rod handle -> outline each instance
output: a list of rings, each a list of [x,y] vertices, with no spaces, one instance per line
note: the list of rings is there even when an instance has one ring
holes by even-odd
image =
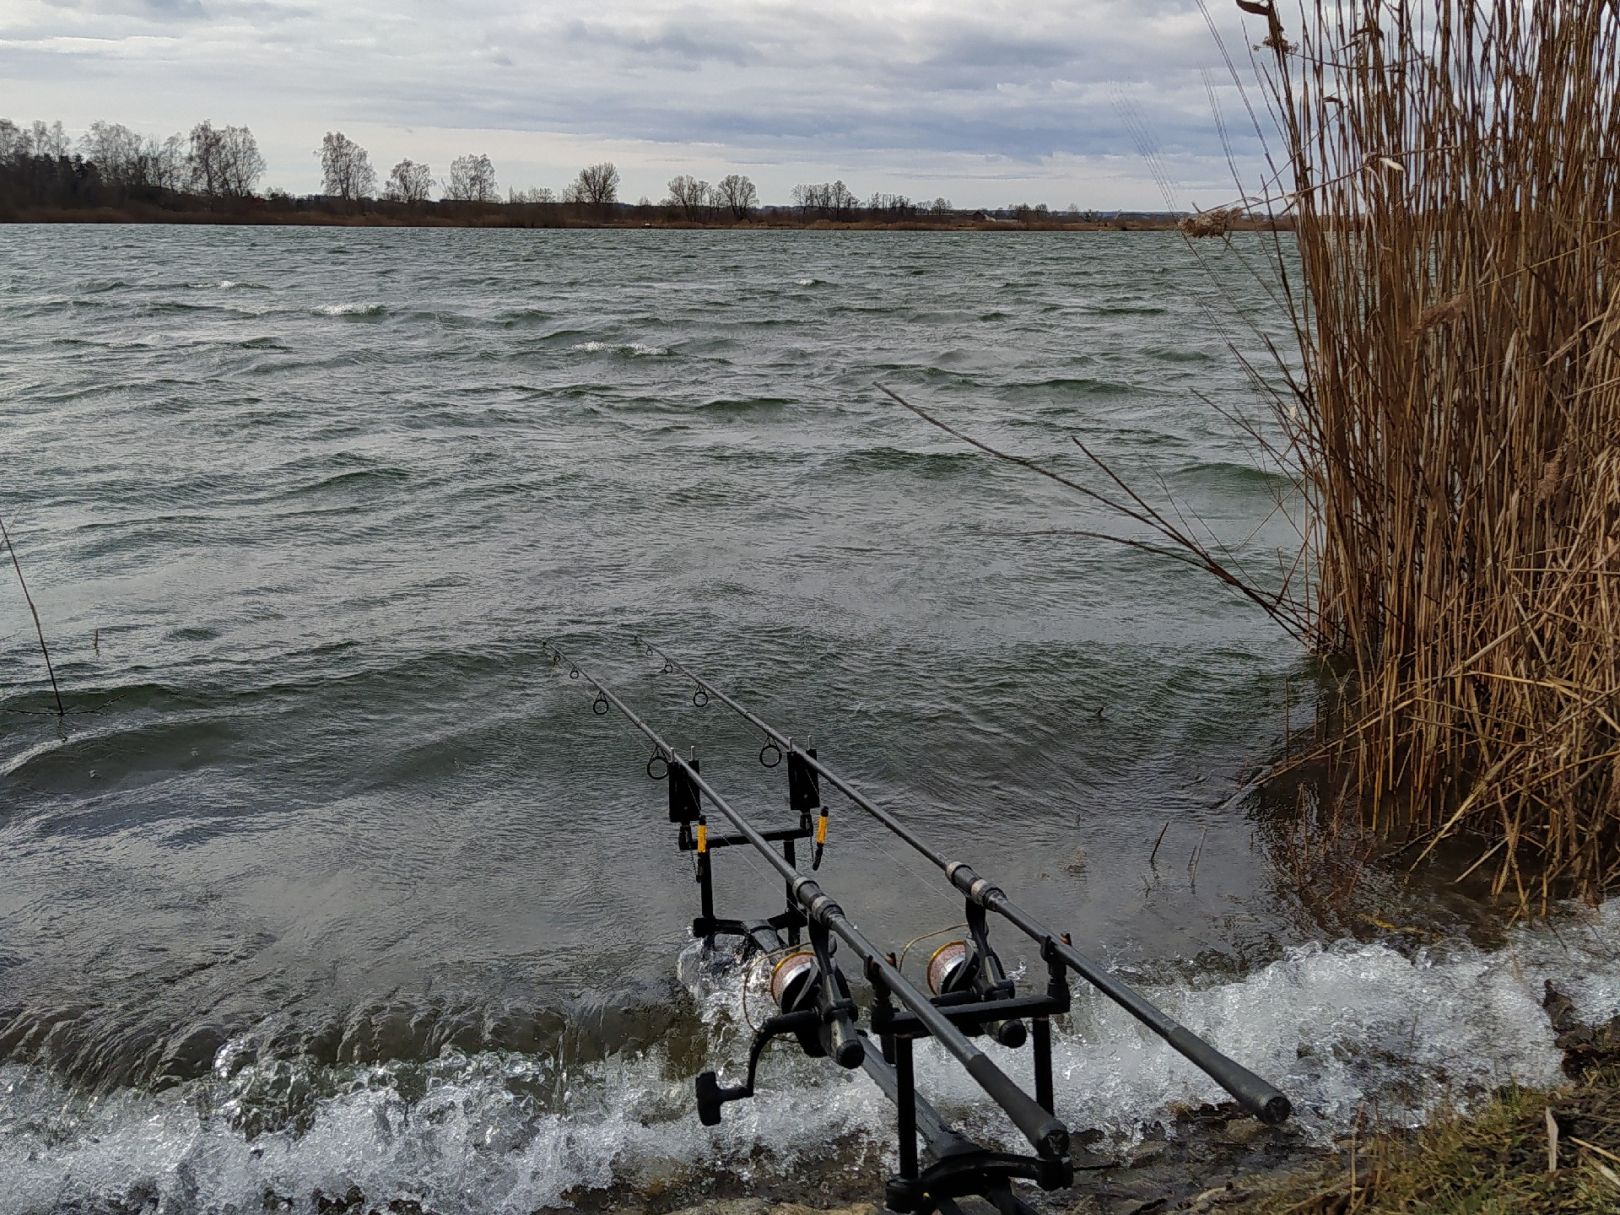
[[[1278,1125],[1287,1119],[1292,1111],[1290,1100],[1276,1088],[1184,1027],[1178,1025],[1165,1036],[1169,1044],[1213,1078],[1245,1109],[1267,1125]]]
[[[827,1041],[828,1053],[840,1067],[851,1070],[861,1066],[865,1057],[865,1047],[849,1014],[841,1010],[834,1010],[827,1026]]]
[[[1002,1108],[1042,1158],[1064,1159],[1069,1153],[1069,1133],[1064,1123],[1042,1107],[995,1065],[989,1057],[981,1053],[965,1063],[969,1074]]]

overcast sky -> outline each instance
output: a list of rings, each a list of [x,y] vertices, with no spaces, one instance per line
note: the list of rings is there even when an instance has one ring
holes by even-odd
[[[251,127],[270,166],[260,186],[318,191],[321,134],[340,129],[365,146],[380,177],[402,156],[428,162],[439,176],[464,151],[491,155],[501,188],[562,187],[583,163],[611,158],[623,173],[622,197],[660,199],[676,172],[714,180],[730,171],[751,175],[766,202],[785,202],[794,183],[842,178],[861,198],[880,190],[976,207],[1043,201],[1054,207],[1163,209],[1167,202],[1143,151],[1152,150],[1177,207],[1222,205],[1236,196],[1205,81],[1213,86],[1245,176],[1252,179],[1256,141],[1196,0],[1073,0],[1057,6],[987,0],[785,3],[774,0],[601,0],[593,5],[536,0],[0,0],[0,118],[62,120],[74,135],[103,117],[161,137],[204,119]],[[1207,0],[1243,72],[1248,74],[1247,41],[1232,0]]]

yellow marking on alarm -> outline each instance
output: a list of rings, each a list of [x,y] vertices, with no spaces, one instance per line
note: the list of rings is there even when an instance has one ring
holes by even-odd
[[[697,826],[697,845],[696,849],[699,854],[705,854],[707,850],[707,825],[700,822]]]
[[[817,845],[825,845],[828,827],[828,815],[824,812],[820,817],[817,825],[815,841]]]

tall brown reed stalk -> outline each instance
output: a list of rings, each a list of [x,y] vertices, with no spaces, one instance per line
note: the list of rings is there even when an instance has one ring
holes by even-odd
[[[1310,502],[1307,545],[1315,580],[1307,606],[1313,642],[1345,672],[1344,714],[1331,747],[1360,823],[1410,833],[1429,849],[1448,837],[1468,838],[1496,887],[1533,906],[1571,887],[1591,898],[1620,884],[1620,4],[1615,0],[1462,0],[1304,3],[1288,12],[1265,0],[1237,0],[1267,24],[1257,53],[1281,139],[1278,180],[1295,223],[1300,277],[1289,293],[1303,362],[1278,412]]]

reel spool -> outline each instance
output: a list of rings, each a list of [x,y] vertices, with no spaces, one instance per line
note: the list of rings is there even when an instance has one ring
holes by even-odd
[[[782,1012],[790,1012],[813,1005],[819,980],[819,967],[812,949],[804,948],[789,953],[777,961],[772,970],[769,982],[771,998]]]
[[[825,991],[822,970],[812,947],[796,948],[777,960],[771,970],[768,986],[771,998],[783,1015],[820,1009],[829,999],[838,999],[840,988],[836,983],[831,992]],[[848,1068],[859,1066],[861,1050],[858,1040],[840,1035],[834,1036],[826,1023],[800,1026],[792,1031],[806,1055],[815,1058],[831,1056],[842,1066]]]
[[[957,939],[947,942],[936,949],[929,959],[925,973],[929,991],[936,996],[946,996],[964,992],[977,992],[982,996],[996,985],[998,977],[1004,979],[999,964],[992,966],[988,975],[980,954],[968,940]],[[1015,1048],[1023,1046],[1027,1039],[1027,1029],[1021,1020],[989,1022],[984,1029],[993,1040],[1006,1047]]]
[[[942,995],[971,987],[972,974],[968,973],[969,951],[967,942],[963,940],[947,941],[935,950],[926,966],[926,981],[931,994]]]

